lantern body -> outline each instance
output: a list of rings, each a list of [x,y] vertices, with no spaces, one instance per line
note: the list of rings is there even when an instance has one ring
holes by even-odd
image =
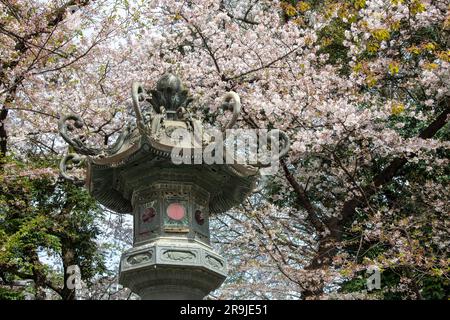
[[[62,136],[78,154],[69,154],[63,158],[60,167],[63,176],[77,183],[84,183],[92,196],[109,209],[122,214],[132,214],[134,219],[134,236],[133,247],[121,256],[119,282],[136,293],[143,299],[201,299],[220,286],[227,276],[227,262],[210,247],[209,216],[226,211],[242,202],[254,188],[259,175],[258,166],[250,165],[229,161],[209,164],[202,161],[205,151],[219,152],[223,146],[210,136],[204,133],[202,122],[190,115],[189,105],[193,100],[178,77],[167,73],[158,82],[155,90],[147,90],[137,83],[133,84],[132,95],[136,123],[127,125],[113,146],[103,149],[85,146],[81,138],[72,138],[69,131],[83,126],[81,118],[75,115],[68,115],[60,119],[59,130]],[[235,124],[240,108],[239,96],[234,93],[226,93],[224,101],[225,110],[233,110],[233,116],[221,133]],[[80,181],[70,176],[67,171],[73,165],[86,164],[86,177]],[[284,135],[284,150],[279,156],[285,154],[290,144]],[[182,130],[185,139],[180,141],[176,133]],[[74,125],[67,125],[67,121],[74,121]],[[188,161],[176,161],[180,157]]]

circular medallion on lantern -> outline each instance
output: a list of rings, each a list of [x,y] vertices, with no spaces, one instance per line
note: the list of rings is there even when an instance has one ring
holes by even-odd
[[[185,216],[185,207],[178,203],[173,203],[169,205],[167,209],[167,214],[170,219],[178,221],[182,220]]]
[[[203,225],[205,221],[204,215],[201,210],[196,210],[194,216],[196,221],[199,225]]]
[[[152,207],[145,209],[142,214],[142,221],[145,223],[151,222],[151,221],[156,215],[156,210]]]

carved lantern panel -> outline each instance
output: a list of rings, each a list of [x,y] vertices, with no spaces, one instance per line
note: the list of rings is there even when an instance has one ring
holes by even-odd
[[[209,211],[208,209],[209,193],[192,183],[156,182],[147,188],[135,192],[133,197],[135,200],[134,206],[135,236],[135,244],[142,244],[154,240],[159,237],[174,237],[194,240],[195,239],[209,245]]]

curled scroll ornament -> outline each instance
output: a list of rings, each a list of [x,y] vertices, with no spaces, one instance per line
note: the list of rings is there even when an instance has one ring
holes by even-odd
[[[59,167],[61,176],[77,185],[83,185],[84,181],[76,177],[69,174],[69,171],[73,169],[75,167],[81,167],[85,159],[85,157],[77,154],[72,153],[68,153],[61,161]]]
[[[85,183],[83,181],[69,174],[69,171],[75,167],[80,167],[83,163],[86,157],[84,156],[102,157],[106,154],[113,154],[119,151],[131,131],[131,126],[126,126],[124,131],[122,131],[113,145],[108,148],[96,148],[87,146],[82,138],[78,136],[72,136],[69,132],[73,131],[76,128],[81,129],[84,125],[80,116],[74,114],[70,114],[61,117],[58,123],[59,132],[63,138],[73,149],[77,153],[70,153],[63,157],[59,165],[61,176],[66,179],[78,185]],[[74,121],[73,125],[68,122],[70,121]]]
[[[280,141],[278,154],[274,155],[267,163],[263,163],[259,161],[255,164],[249,165],[251,166],[260,168],[269,167],[273,164],[270,163],[276,161],[285,156],[288,152],[290,148],[290,140],[286,133],[278,129],[274,129],[268,132],[267,141],[269,143],[273,143],[275,138]],[[236,92],[230,91],[223,96],[223,102],[221,106],[223,110],[232,112],[231,119],[227,123],[222,129],[223,134],[227,129],[231,129],[236,123],[241,111],[241,103],[239,95]]]
[[[60,134],[67,143],[79,154],[89,156],[101,156],[107,154],[113,154],[120,150],[127,136],[131,130],[130,126],[125,127],[125,130],[121,132],[119,136],[113,145],[107,148],[98,148],[90,147],[85,144],[83,139],[79,137],[73,137],[68,133],[74,130],[74,127],[80,129],[84,126],[84,124],[80,116],[73,114],[67,114],[69,115],[62,116],[58,123],[58,129]],[[67,123],[72,120],[74,121],[74,125]]]

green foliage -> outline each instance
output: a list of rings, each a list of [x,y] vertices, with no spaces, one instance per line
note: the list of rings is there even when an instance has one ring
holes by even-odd
[[[319,36],[319,40],[322,44],[319,53],[329,55],[328,63],[335,64],[340,64],[342,67],[342,72],[346,74],[349,73],[350,69],[348,65],[349,59],[347,55],[348,48],[343,45],[343,41],[345,40],[345,31],[350,29],[350,23],[345,23],[340,19],[333,19],[333,21],[321,29],[318,35]]]
[[[448,300],[450,297],[450,280],[440,276],[435,276],[431,277],[425,277],[422,281],[422,295],[425,299],[434,300],[440,300],[444,299]]]
[[[24,298],[24,296],[22,292],[14,291],[16,290],[11,290],[6,288],[0,287],[0,300],[23,300]]]
[[[51,267],[40,262],[38,257],[40,253],[46,253],[54,256],[68,266],[74,264],[80,266],[82,278],[89,284],[92,278],[106,271],[103,253],[99,251],[96,239],[100,233],[97,223],[102,216],[102,212],[94,199],[90,197],[85,189],[63,181],[54,175],[55,171],[42,170],[48,168],[54,168],[54,163],[37,160],[25,163],[9,158],[0,176],[1,185],[0,204],[0,265],[2,280],[7,281],[30,278],[37,272],[43,273],[48,279],[59,279],[56,286],[63,287],[62,275],[55,274]],[[27,175],[21,175],[22,170],[27,170]]]
[[[361,274],[359,274],[359,275],[347,281],[346,281],[342,284],[340,289],[342,293],[360,292],[367,289],[366,278]]]

